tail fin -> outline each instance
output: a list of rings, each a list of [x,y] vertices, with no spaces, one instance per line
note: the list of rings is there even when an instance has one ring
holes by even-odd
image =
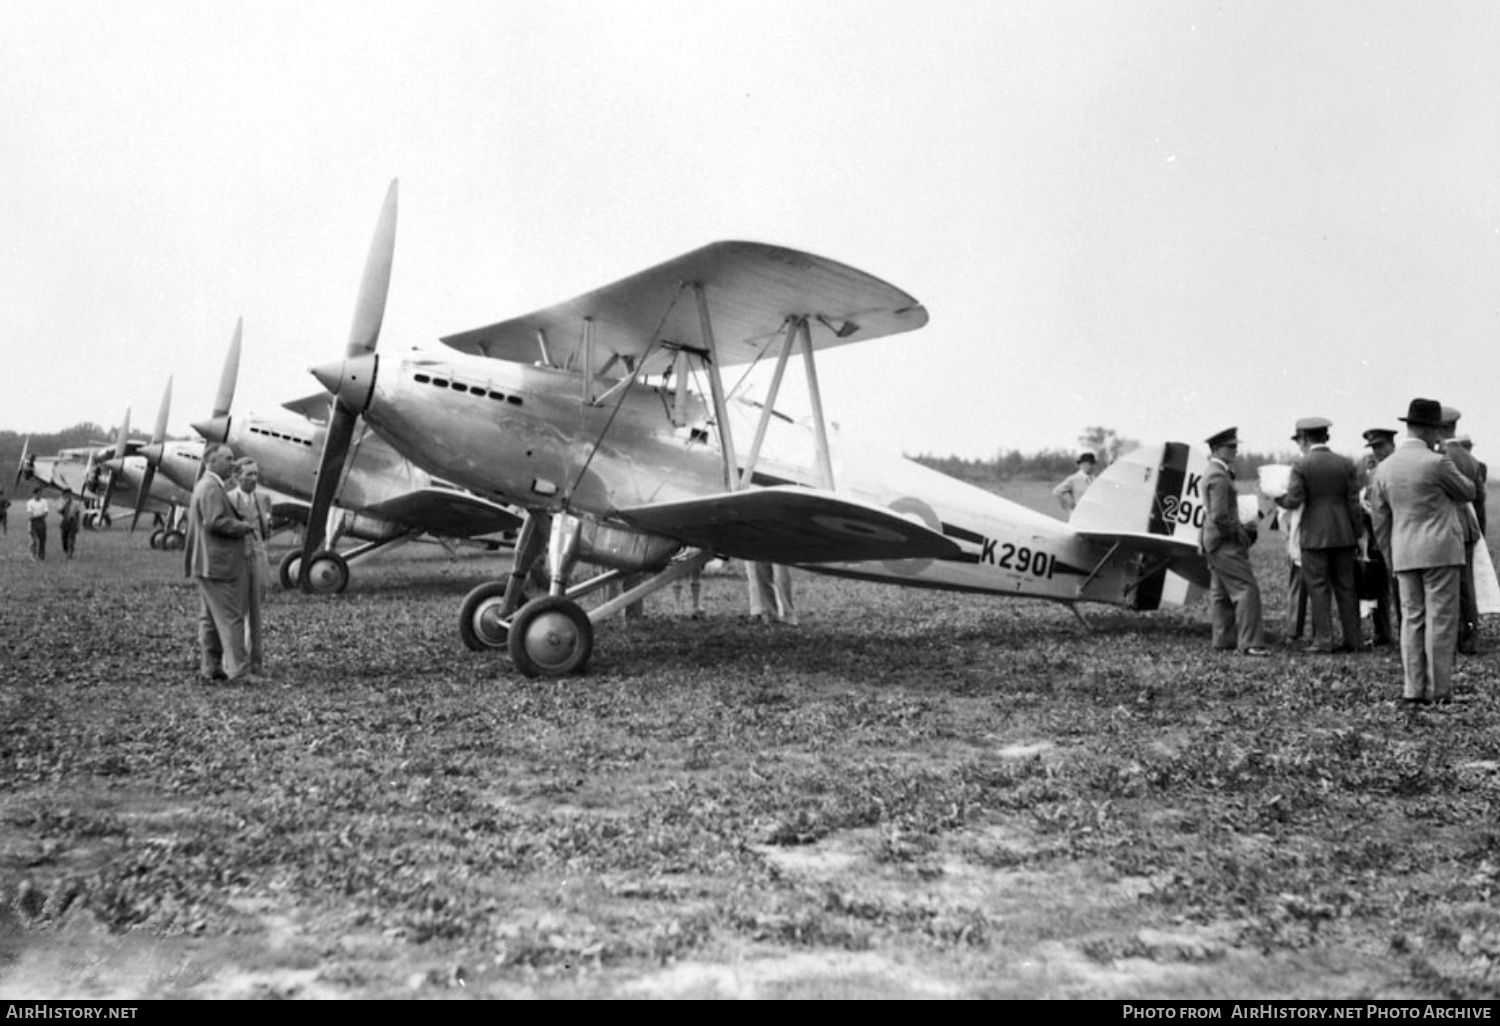
[[[1081,533],[1100,535],[1150,535],[1197,546],[1205,516],[1203,484],[1208,461],[1183,442],[1145,444],[1121,456],[1100,475],[1080,499],[1070,519],[1070,525]],[[1200,566],[1187,567],[1180,558],[1173,570],[1160,565],[1159,561],[1144,564],[1144,575],[1135,589],[1135,609],[1152,609],[1167,605],[1185,605],[1200,596],[1208,576]]]

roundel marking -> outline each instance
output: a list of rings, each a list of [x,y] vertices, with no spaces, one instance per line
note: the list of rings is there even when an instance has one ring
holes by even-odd
[[[871,540],[899,542],[905,540],[905,535],[900,532],[852,518],[824,514],[811,517],[812,522],[832,532]]]
[[[888,505],[892,511],[912,520],[920,522],[935,532],[942,533],[942,524],[932,507],[923,500],[909,496],[896,499]],[[915,558],[913,559],[883,561],[883,565],[892,573],[904,576],[916,576],[928,568],[934,561],[930,558]]]

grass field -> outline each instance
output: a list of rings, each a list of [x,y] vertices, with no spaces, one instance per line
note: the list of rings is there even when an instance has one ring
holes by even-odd
[[[602,626],[591,673],[564,681],[523,680],[500,658],[460,647],[454,617],[464,591],[504,565],[502,558],[420,546],[357,568],[349,593],[332,600],[276,592],[268,609],[271,688],[195,685],[195,594],[178,561],[120,530],[83,536],[78,561],[29,565],[15,529],[0,547],[0,997],[668,996],[1492,998],[1500,996],[1497,641],[1459,666],[1465,705],[1412,719],[1396,707],[1401,669],[1390,650],[1327,658],[1283,648],[1269,661],[1211,653],[1203,609],[1138,615],[1094,606],[1089,632],[1063,607],[896,589],[798,574],[799,628],[747,623],[740,576],[707,577],[708,620],[675,618],[669,593],[654,597],[646,620]],[[1280,537],[1267,533],[1255,552],[1274,642],[1282,616]],[[1046,488],[1028,484],[1014,497],[1045,509]]]

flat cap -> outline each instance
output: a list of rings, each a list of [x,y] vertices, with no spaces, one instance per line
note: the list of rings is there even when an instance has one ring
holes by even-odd
[[[1206,439],[1206,441],[1210,449],[1232,444],[1238,445],[1237,431],[1237,427],[1230,427],[1213,435]]]
[[[1395,430],[1391,429],[1376,428],[1367,430],[1362,433],[1362,436],[1369,445],[1375,444],[1379,441],[1393,442],[1396,434]]]
[[[1442,405],[1441,410],[1442,426],[1447,427],[1455,425],[1461,417],[1461,412],[1452,406]]]
[[[1299,433],[1312,430],[1327,429],[1332,426],[1331,420],[1323,417],[1305,417],[1296,421],[1295,427],[1295,431]]]

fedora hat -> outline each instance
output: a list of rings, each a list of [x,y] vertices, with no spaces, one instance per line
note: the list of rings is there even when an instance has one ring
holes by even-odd
[[[1410,427],[1443,427],[1443,409],[1441,404],[1436,400],[1417,398],[1410,401],[1408,415],[1397,419],[1405,423]]]

